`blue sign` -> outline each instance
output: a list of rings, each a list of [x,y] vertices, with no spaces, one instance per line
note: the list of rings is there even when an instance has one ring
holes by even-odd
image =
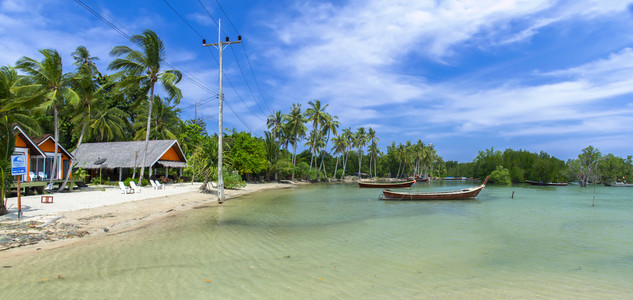
[[[13,176],[22,175],[26,175],[26,159],[25,155],[12,155],[11,158],[11,173]]]

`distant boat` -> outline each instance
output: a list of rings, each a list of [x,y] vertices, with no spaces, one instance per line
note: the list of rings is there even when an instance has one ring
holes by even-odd
[[[478,186],[472,188],[468,188],[459,190],[438,192],[412,193],[401,192],[397,192],[389,190],[383,190],[383,195],[380,200],[457,200],[472,199],[476,197],[479,193],[485,186],[489,179],[489,175],[482,184]]]
[[[549,183],[534,181],[526,180],[525,182],[531,185],[542,186],[566,186],[569,184],[567,183],[553,183],[549,182]]]
[[[626,183],[620,182],[614,182],[612,183],[604,183],[605,186],[624,187],[633,187],[633,184]]]
[[[390,182],[383,183],[373,182],[358,182],[359,188],[393,188],[410,187],[415,183],[414,179],[413,181],[388,183]]]
[[[426,177],[428,178],[425,178],[420,176],[415,177],[417,178],[409,177],[406,179],[410,181],[413,180],[415,180],[417,182],[425,182],[430,180],[430,178]]]

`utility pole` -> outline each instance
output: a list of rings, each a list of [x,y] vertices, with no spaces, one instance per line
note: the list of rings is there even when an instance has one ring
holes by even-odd
[[[223,50],[227,45],[241,43],[241,36],[238,35],[238,41],[230,42],[227,36],[225,42],[221,42],[221,20],[218,21],[218,43],[212,44],[206,44],[206,40],[203,39],[203,47],[211,46],[216,47],[219,51],[219,90],[218,97],[219,103],[218,132],[218,203],[221,204],[225,201],[224,190],[224,184],[222,171],[223,161],[223,90],[222,78],[223,74],[223,66],[222,62]]]

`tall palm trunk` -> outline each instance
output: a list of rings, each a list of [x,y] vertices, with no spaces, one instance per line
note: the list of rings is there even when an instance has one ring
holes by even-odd
[[[55,176],[56,178],[56,173],[58,172],[57,167],[57,157],[59,145],[58,140],[58,125],[59,127],[58,118],[57,106],[54,102],[53,104],[54,124],[54,125],[55,129],[54,135],[55,143],[53,162],[51,175],[49,181],[49,185],[52,186]]]
[[[336,164],[335,166],[335,170],[333,174],[333,179],[337,180],[336,179],[336,175],[338,167],[339,157],[341,156],[337,156]]]
[[[295,173],[296,161],[296,141],[293,145],[293,159],[292,157],[293,166],[291,180],[295,181],[294,180]]]
[[[341,178],[342,179],[346,178],[345,177],[346,167],[347,162],[346,155],[346,151],[343,151],[343,163],[342,161],[343,167],[343,172]]]
[[[83,122],[81,131],[79,139],[76,148],[77,149],[79,148],[83,141],[83,139],[87,122],[86,118],[88,113],[89,112],[85,111],[83,113]],[[65,173],[65,178],[63,183],[58,190],[58,193],[62,191],[66,185],[72,172],[73,165],[74,161],[74,157],[73,159],[71,159],[69,164],[69,168],[66,174]]]
[[[358,156],[359,154],[359,160],[358,158],[359,164],[358,179],[362,178],[361,177],[361,169],[362,155],[362,151],[359,147]]]
[[[141,162],[140,175],[138,183],[138,187],[142,185],[142,180],[144,176],[144,168],[146,161],[147,154],[149,142],[151,123],[152,108],[153,104],[154,90],[154,86],[155,82],[153,79],[151,82],[150,91],[150,95],[148,113],[148,118],[147,123],[145,145],[143,154],[143,158]]]

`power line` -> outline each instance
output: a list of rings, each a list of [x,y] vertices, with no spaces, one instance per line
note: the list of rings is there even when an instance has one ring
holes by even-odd
[[[134,42],[129,34],[111,22],[98,12],[88,5],[81,0],[75,0],[77,3],[100,20],[102,21],[114,30],[123,36],[128,40],[137,45],[141,47],[144,46],[138,42]],[[208,87],[201,81],[185,72],[180,71],[183,77],[191,82],[200,88],[205,91],[214,94],[218,94],[214,90]],[[164,59],[163,63],[174,69],[181,69],[165,60]],[[98,6],[91,2],[97,9],[103,12]],[[115,21],[114,17],[110,16]]]
[[[273,112],[267,104],[262,93],[252,67],[243,42],[242,45],[243,50],[246,56],[246,59],[257,88],[259,92],[262,101],[268,110],[268,111]],[[225,15],[232,27],[239,36],[239,30],[235,26],[226,12],[223,8],[221,4],[216,0],[216,2],[222,13]],[[252,90],[241,67],[237,58],[237,54],[233,53],[236,61],[249,90],[253,98],[256,99]],[[216,25],[219,23],[215,20],[206,7],[200,0],[198,0],[203,9]],[[262,112],[265,118],[267,113],[262,108],[259,104],[259,102],[255,100],[258,107]],[[227,35],[224,31],[221,32]]]

